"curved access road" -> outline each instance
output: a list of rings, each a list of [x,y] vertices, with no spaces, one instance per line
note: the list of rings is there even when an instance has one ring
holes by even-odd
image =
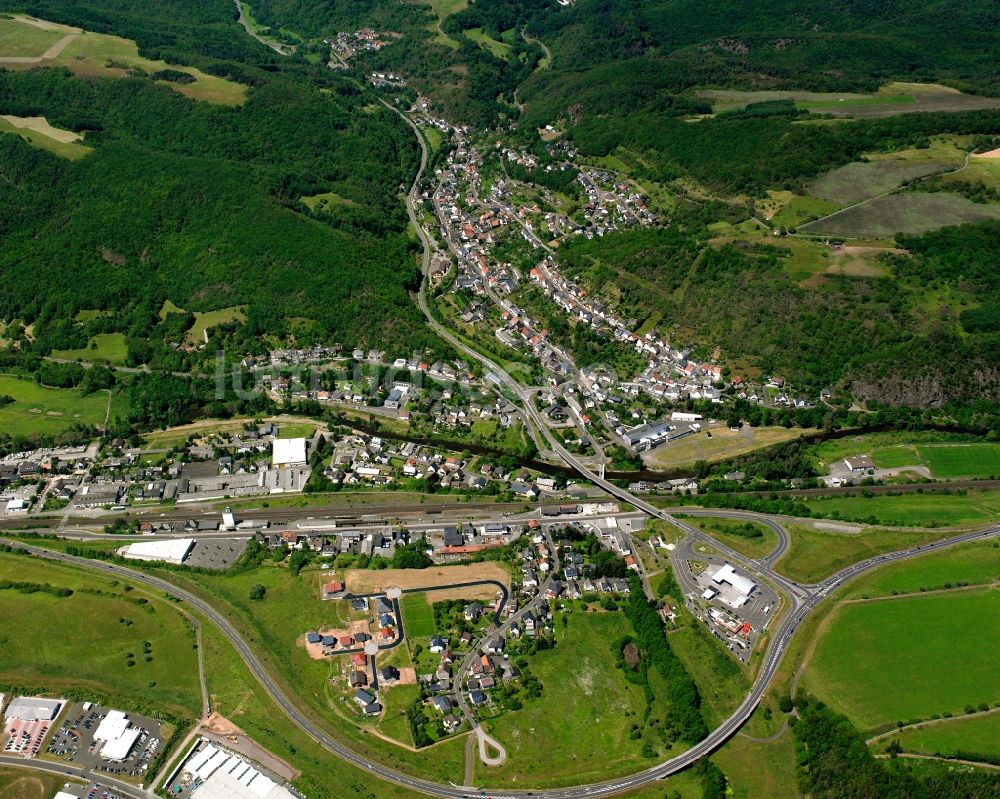
[[[93,772],[70,763],[54,762],[35,759],[26,759],[20,756],[0,755],[0,766],[47,772],[73,779],[91,781],[112,789],[120,795],[129,799],[155,799],[154,793],[117,779],[112,775],[101,772]]]
[[[777,538],[776,548],[760,560],[764,564],[769,565],[778,561],[785,553],[790,545],[790,541],[787,531],[777,520],[755,512],[724,509],[704,508],[700,509],[686,509],[679,511],[680,515],[696,517],[712,517],[750,521],[764,525],[774,532]]]
[[[541,799],[573,799],[610,796],[640,787],[685,769],[723,744],[746,722],[769,687],[793,634],[804,619],[828,594],[860,574],[881,566],[959,544],[1000,535],[1000,524],[980,531],[966,533],[946,540],[868,559],[844,569],[817,586],[816,590],[786,616],[774,634],[752,690],[734,713],[705,738],[685,752],[641,772],[612,781],[572,787],[538,790],[503,790],[503,795],[524,798],[531,796]],[[402,773],[358,753],[331,737],[300,710],[276,683],[235,628],[210,603],[163,579],[119,565],[79,557],[15,541],[3,541],[39,557],[125,578],[162,592],[187,603],[206,617],[235,647],[262,688],[287,716],[311,738],[337,757],[386,781],[434,796],[456,799],[466,797],[487,796],[487,792],[460,786],[440,784]],[[148,799],[148,794],[139,794],[133,789],[129,795],[139,799]]]

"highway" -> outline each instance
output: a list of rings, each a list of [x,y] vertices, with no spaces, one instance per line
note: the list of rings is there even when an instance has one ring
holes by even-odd
[[[544,790],[503,790],[501,795],[521,798],[531,796],[541,799],[570,799],[611,796],[640,787],[685,769],[723,744],[746,722],[769,687],[794,633],[805,618],[831,592],[860,574],[885,565],[959,544],[1000,535],[1000,524],[983,530],[966,533],[933,543],[871,558],[851,566],[825,580],[785,617],[772,637],[752,690],[732,715],[686,752],[633,775],[602,783]],[[262,688],[288,717],[310,737],[336,756],[386,781],[433,796],[457,798],[492,795],[493,792],[468,787],[440,784],[402,773],[365,757],[329,736],[298,708],[276,683],[241,636],[224,617],[207,602],[167,581],[130,568],[74,556],[15,541],[3,541],[40,557],[128,579],[181,600],[205,616],[235,647]],[[148,799],[148,795],[131,788],[129,795],[137,799]]]
[[[424,280],[418,293],[418,304],[436,333],[466,355],[477,360],[494,374],[497,383],[520,399],[529,425],[547,440],[553,451],[587,480],[648,515],[674,525],[691,537],[709,543],[747,571],[760,574],[790,594],[794,605],[774,631],[752,689],[734,713],[689,750],[638,773],[601,783],[543,790],[500,790],[501,796],[547,799],[574,799],[611,796],[647,785],[684,769],[724,744],[749,718],[770,686],[794,633],[806,617],[831,592],[862,573],[884,565],[958,544],[994,536],[1000,533],[1000,526],[963,534],[931,544],[875,557],[851,566],[807,590],[779,575],[769,567],[787,548],[787,535],[778,523],[768,524],[778,536],[778,548],[761,561],[747,561],[744,557],[663,510],[595,474],[552,436],[524,388],[493,361],[468,347],[433,318],[426,301]],[[310,737],[334,755],[382,780],[433,796],[455,798],[493,795],[493,791],[433,782],[401,772],[361,755],[328,735],[296,706],[268,673],[241,635],[211,604],[169,582],[137,570],[105,562],[78,557],[14,541],[6,541],[37,556],[125,578],[157,590],[185,602],[209,620],[232,643],[262,688],[286,715]],[[407,212],[423,243],[423,268],[426,275],[431,245],[414,209],[419,183],[427,162],[427,147],[414,123],[395,108],[415,130],[422,149],[420,168],[407,198]],[[135,799],[148,799],[149,794],[131,787],[123,793]],[[71,774],[72,770],[54,763],[51,770]],[[731,515],[727,511],[705,510],[704,515]]]

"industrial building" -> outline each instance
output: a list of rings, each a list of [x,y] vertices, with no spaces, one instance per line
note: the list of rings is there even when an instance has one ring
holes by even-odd
[[[201,747],[190,756],[180,770],[186,779],[196,786],[191,794],[191,799],[299,799],[292,792],[266,775],[239,756],[202,739]]]
[[[129,559],[145,561],[159,561],[176,564],[182,564],[188,557],[195,544],[195,540],[191,538],[164,540],[131,543],[118,550],[121,556]]]
[[[750,597],[757,589],[757,585],[751,579],[737,573],[731,564],[726,563],[710,575],[711,583],[703,596],[708,599],[718,595],[723,602],[733,608],[739,608],[746,604]],[[712,596],[704,596],[710,592],[712,592]]]
[[[103,744],[99,753],[103,759],[115,762],[122,762],[128,758],[141,734],[141,730],[133,726],[125,713],[111,709],[101,722],[94,734],[94,741]]]
[[[307,447],[305,438],[291,438],[287,439],[274,439],[272,447],[272,465],[276,467],[296,465],[304,465],[307,461]]]
[[[18,697],[11,700],[3,716],[6,721],[16,720],[28,722],[43,721],[49,722],[56,718],[64,700],[49,699],[34,697]]]

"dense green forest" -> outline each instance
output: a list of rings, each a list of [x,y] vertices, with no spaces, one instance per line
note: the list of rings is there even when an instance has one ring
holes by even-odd
[[[798,756],[799,784],[803,793],[816,799],[938,799],[943,796],[952,799],[980,799],[997,796],[999,789],[997,775],[983,770],[946,768],[918,771],[904,760],[877,760],[866,745],[864,738],[848,720],[815,700],[796,700],[797,717],[791,720]]]
[[[232,20],[230,3],[201,4],[179,0],[153,8],[126,2],[102,3],[100,12],[87,3],[55,3],[47,16],[137,38],[154,55],[196,62],[200,69],[238,75],[252,86],[246,103],[235,108],[190,100],[146,78],[108,79],[77,77],[59,68],[0,73],[0,113],[46,117],[52,124],[84,134],[94,153],[76,162],[64,161],[8,135],[0,138],[0,234],[4,242],[0,258],[7,289],[0,300],[0,317],[33,326],[31,342],[22,334],[21,345],[38,353],[83,347],[94,333],[121,332],[128,338],[129,362],[178,369],[197,365],[179,346],[194,320],[190,313],[246,305],[246,323],[219,328],[216,343],[235,347],[237,356],[265,347],[264,336],[341,344],[417,348],[438,347],[408,295],[420,279],[399,193],[416,168],[417,142],[395,114],[372,104],[355,83],[326,69],[285,62],[280,66]],[[299,198],[332,190],[345,200],[322,214],[312,214]],[[247,58],[243,65],[213,60],[211,43],[231,41],[241,46],[219,46],[219,55]],[[159,317],[165,299],[186,312]],[[165,21],[158,39],[149,31],[162,16]],[[79,311],[105,312],[75,321]]]

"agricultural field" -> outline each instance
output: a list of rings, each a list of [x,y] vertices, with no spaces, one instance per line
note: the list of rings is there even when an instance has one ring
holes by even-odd
[[[345,582],[348,590],[356,594],[364,594],[378,592],[394,587],[403,589],[422,588],[483,580],[492,580],[505,584],[509,583],[509,573],[498,563],[491,561],[464,565],[430,567],[425,569],[350,569],[345,574]],[[456,589],[458,595],[464,598],[494,599],[498,590],[493,586],[487,586]],[[440,590],[434,592],[429,599],[434,602],[447,598],[448,591]]]
[[[149,75],[166,70],[185,72],[195,78],[191,83],[160,82],[181,93],[194,99],[229,105],[241,104],[245,100],[247,87],[229,80],[204,73],[193,67],[171,65],[163,61],[148,59],[139,55],[135,42],[114,36],[85,31],[67,26],[33,20],[22,16],[0,20],[0,63],[9,68],[31,68],[37,65],[64,67],[78,74],[105,77],[123,77],[137,71]],[[36,52],[46,41],[49,45],[42,53]],[[45,26],[45,30],[39,31],[38,22]]]
[[[851,163],[825,174],[812,183],[808,190],[810,194],[840,206],[848,205],[883,194],[898,188],[908,181],[948,169],[950,165],[936,161],[918,161],[910,159],[885,160]]]
[[[687,517],[686,522],[716,538],[722,543],[752,559],[758,559],[773,551],[777,544],[777,537],[771,529],[761,524],[734,519],[695,517]],[[759,538],[737,533],[748,528],[760,533]]]
[[[944,531],[928,532],[883,530],[867,528],[858,533],[827,531],[804,525],[785,525],[790,537],[789,549],[776,565],[778,571],[791,579],[809,584],[819,582],[847,566],[875,555],[901,550],[916,545],[929,543],[952,534]]]
[[[839,206],[835,203],[817,197],[795,194],[790,191],[772,191],[770,200],[763,203],[765,217],[771,220],[774,224],[788,228],[795,228],[804,223],[836,211]]]
[[[915,112],[958,111],[1000,107],[1000,99],[964,94],[954,89],[936,84],[904,83],[885,84],[876,94],[811,92],[803,91],[766,91],[705,90],[698,93],[700,97],[712,100],[714,113],[743,108],[748,104],[779,100],[792,101],[798,108],[820,114],[841,117],[866,118],[883,117]]]
[[[934,527],[963,527],[981,525],[994,521],[1000,511],[1000,492],[971,490],[967,492],[946,493],[942,492],[910,493],[895,495],[850,495],[806,500],[810,510],[820,518],[872,521],[876,524],[895,526]]]
[[[0,429],[9,434],[32,437],[45,434],[60,434],[78,424],[102,428],[108,411],[109,395],[105,390],[83,396],[77,389],[50,388],[38,385],[34,381],[9,375],[0,375],[0,396],[8,395],[15,401],[0,407]],[[123,409],[124,400],[117,394],[111,394],[111,416]]]
[[[0,580],[45,584],[72,590],[72,595],[62,597],[43,591],[23,593],[14,588],[0,590],[0,601],[6,611],[0,615],[0,680],[8,684],[30,686],[35,690],[57,692],[66,688],[88,686],[101,695],[140,707],[148,703],[167,708],[179,716],[195,715],[200,707],[194,632],[189,621],[159,595],[126,588],[120,581],[49,562],[0,553]]]
[[[128,351],[124,333],[104,333],[94,335],[87,347],[74,350],[56,350],[52,352],[52,357],[66,360],[90,362],[101,362],[116,365],[124,365]]]
[[[51,799],[62,787],[66,780],[62,775],[38,771],[27,771],[22,768],[0,767],[0,799]]]
[[[199,345],[204,343],[207,339],[207,333],[213,327],[232,322],[245,320],[245,306],[235,306],[207,312],[194,312],[195,322],[188,331],[186,339],[189,343]]]
[[[0,18],[0,63],[14,63],[11,59],[26,58],[40,58],[52,47],[61,41],[69,31],[44,21],[22,16]]]
[[[1000,709],[990,713],[967,718],[960,717],[951,719],[934,720],[920,727],[904,730],[892,738],[899,741],[905,751],[944,756],[954,756],[960,753],[972,753],[991,758],[1000,758]]]
[[[800,233],[867,239],[890,239],[898,233],[915,235],[944,227],[1000,218],[1000,205],[975,203],[961,195],[948,192],[911,192],[884,196],[799,227]]]
[[[488,732],[503,744],[509,757],[502,767],[486,768],[477,762],[474,784],[529,784],[550,786],[590,782],[632,772],[652,763],[641,756],[642,740],[629,739],[630,717],[639,720],[646,704],[642,687],[628,682],[618,668],[610,645],[628,631],[628,623],[620,612],[571,613],[565,630],[557,620],[558,642],[554,649],[540,652],[530,658],[530,669],[544,687],[540,698],[526,702],[523,709],[483,723]]]
[[[683,439],[663,445],[643,454],[644,463],[648,468],[666,470],[688,467],[699,461],[714,462],[729,459],[758,449],[798,438],[814,431],[802,428],[767,427],[755,428],[745,426],[737,433],[727,428],[717,428],[710,431],[701,431]]]
[[[50,125],[44,117],[17,117],[3,114],[0,118],[0,131],[17,135],[33,146],[46,150],[58,156],[71,160],[76,160],[92,152],[92,148],[83,145],[81,136],[73,132],[60,129]]]
[[[846,596],[850,598],[863,598],[922,592],[965,584],[975,585],[988,584],[1000,581],[1000,542],[994,539],[964,544],[924,555],[918,558],[888,565],[852,583],[847,590]]]
[[[413,639],[431,638],[436,632],[432,604],[434,594],[412,593],[403,596],[401,600],[402,615],[407,637]]]
[[[1000,617],[1000,592],[986,588],[948,593],[842,604],[827,620],[799,686],[849,717],[862,731],[881,731],[900,721],[928,718],[934,714],[962,713],[966,706],[1000,701],[1000,684],[996,680],[996,653],[1000,644],[1000,627],[983,621]]]

